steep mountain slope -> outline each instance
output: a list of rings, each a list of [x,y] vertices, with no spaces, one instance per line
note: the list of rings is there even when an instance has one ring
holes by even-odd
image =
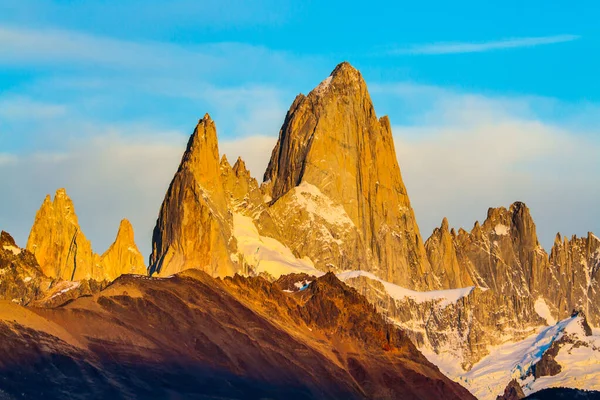
[[[558,319],[562,318],[574,309],[581,309],[585,311],[591,324],[596,327],[600,326],[600,239],[590,232],[586,238],[578,238],[574,236],[570,239],[566,238],[562,239],[559,233],[556,238],[550,254],[549,267],[543,270],[538,291],[539,296],[544,299],[546,303],[552,307],[552,315]]]
[[[51,286],[52,280],[45,276],[34,255],[26,249],[21,249],[7,232],[2,231],[0,234],[0,300],[7,300],[19,304],[27,304],[38,297]]]
[[[600,391],[600,336],[593,334],[583,314],[574,315],[552,326],[546,327],[524,340],[504,344],[493,349],[490,355],[484,358],[466,373],[455,370],[446,369],[445,372],[469,389],[479,400],[494,399],[503,392],[505,386],[513,379],[527,395],[552,387],[566,387]]]
[[[279,239],[300,255],[310,257],[319,269],[335,271],[362,269],[370,271],[385,280],[411,288],[432,288],[441,285],[432,275],[417,224],[398,165],[389,121],[387,117],[377,118],[364,80],[359,72],[347,63],[340,63],[330,76],[306,96],[300,95],[296,98],[286,116],[264,177],[270,189],[274,219],[281,219],[280,227],[294,225],[296,230],[282,229]],[[323,213],[311,212],[311,208],[317,211],[325,204],[331,204],[331,212]],[[299,246],[301,236],[311,238]],[[311,232],[320,232],[316,238],[312,238]]]
[[[221,177],[216,129],[215,124],[207,113],[199,122],[190,138],[178,170],[171,183],[162,205],[152,239],[153,243],[149,269],[150,275],[167,276],[189,268],[200,269],[214,276],[222,276],[231,275],[240,268],[231,260],[230,254],[235,252],[236,246],[231,236],[232,217],[228,210],[228,205]]]
[[[23,308],[15,305],[3,305],[0,315],[0,384],[4,398],[30,398],[42,395],[46,398],[82,398],[110,396],[114,398],[275,398],[308,399],[344,398],[469,399],[473,398],[466,390],[446,378],[420,354],[402,332],[386,323],[365,299],[330,275],[320,278],[303,291],[291,295],[261,278],[241,278],[216,280],[201,271],[190,270],[168,279],[123,276],[97,295],[78,299],[64,306],[52,309]]]

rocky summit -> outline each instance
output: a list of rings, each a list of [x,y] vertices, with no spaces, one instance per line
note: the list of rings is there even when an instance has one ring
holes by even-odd
[[[318,268],[334,271],[361,269],[373,272],[382,279],[408,287],[424,289],[439,287],[441,283],[433,276],[397,160],[390,124],[387,117],[377,118],[366,84],[360,73],[347,62],[336,67],[332,74],[306,96],[300,94],[294,101],[286,116],[264,177],[269,183],[271,202],[276,210],[301,209],[305,203],[308,209],[313,202],[331,202],[341,207],[314,220],[311,211],[297,220],[290,220],[288,213],[276,213],[275,219],[283,218],[279,226],[296,225],[296,232],[290,235],[283,232],[283,241],[300,254],[314,259]],[[298,237],[311,237],[313,231],[330,231],[330,238],[325,235],[313,245],[310,240],[306,243],[299,243]],[[327,251],[322,251],[322,241],[329,239]]]
[[[81,230],[72,200],[68,196],[65,189],[59,189],[53,200],[48,194],[37,214],[27,244],[26,249],[34,255],[44,274],[48,277],[71,281],[76,281],[93,279],[99,281],[106,280],[110,281],[125,273],[146,274],[145,262],[135,243],[133,229],[129,221],[123,220],[120,225],[116,240],[106,252],[101,256],[93,252],[91,243]]]
[[[123,219],[114,242],[102,256],[95,253],[79,224],[74,205],[64,189],[46,197],[35,219],[26,247],[21,249],[7,232],[0,235],[0,398],[68,398],[104,397],[130,398],[467,399],[512,399],[573,393],[593,397],[600,388],[600,239],[590,232],[585,238],[557,236],[549,255],[540,245],[530,208],[518,201],[509,206],[489,208],[483,222],[476,221],[471,229],[454,228],[446,217],[425,242],[422,238],[397,159],[389,119],[377,115],[361,73],[344,61],[307,95],[299,94],[287,111],[262,182],[256,180],[240,157],[232,164],[219,151],[216,124],[208,114],[198,121],[158,212],[148,269],[135,241],[132,223]],[[546,389],[569,386],[576,392]]]
[[[236,242],[231,240],[232,218],[227,209],[227,201],[221,176],[217,136],[215,124],[207,113],[198,123],[189,141],[178,170],[170,185],[162,205],[153,236],[152,254],[150,258],[150,274],[166,276],[176,273],[188,268],[200,269],[214,276],[224,276],[234,274],[237,269],[229,255],[236,250]]]

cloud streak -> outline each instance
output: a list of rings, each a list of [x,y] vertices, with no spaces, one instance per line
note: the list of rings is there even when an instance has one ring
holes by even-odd
[[[449,54],[476,53],[517,48],[526,48],[574,41],[580,39],[579,35],[566,34],[564,35],[559,35],[538,37],[512,38],[497,41],[479,42],[444,42],[418,45],[402,48],[390,50],[387,54],[394,55],[438,55]]]
[[[483,220],[488,207],[507,206],[518,200],[525,201],[531,208],[542,244],[548,249],[556,233],[585,235],[588,230],[599,232],[600,210],[595,203],[600,193],[597,173],[600,169],[600,135],[540,119],[535,112],[538,100],[534,98],[489,97],[437,87],[402,83],[372,85],[377,109],[393,106],[403,110],[405,104],[418,105],[409,123],[392,121],[398,159],[423,236],[427,237],[444,217],[448,217],[452,226],[470,229],[475,220]],[[32,141],[47,140],[58,145],[50,151],[47,146],[14,154],[4,150],[0,155],[0,174],[3,178],[3,194],[0,198],[0,228],[8,230],[24,246],[33,218],[45,195],[65,186],[74,201],[82,228],[98,253],[102,252],[114,239],[120,219],[126,217],[131,220],[136,230],[138,244],[145,254],[149,254],[151,234],[161,202],[179,162],[194,121],[183,132],[150,124],[103,124],[96,121],[70,121],[68,125],[54,123],[52,131],[34,130],[28,138]],[[253,175],[260,180],[276,140],[276,129],[272,133],[258,128],[275,123],[273,115],[280,114],[279,105],[277,92],[251,87],[236,91],[216,89],[209,91],[219,109],[231,107],[216,120],[220,138],[219,149],[233,163],[239,155],[245,160]],[[233,125],[236,137],[222,135],[221,121],[240,112],[243,117]],[[265,109],[254,122],[247,119],[255,110],[243,104],[247,97]]]

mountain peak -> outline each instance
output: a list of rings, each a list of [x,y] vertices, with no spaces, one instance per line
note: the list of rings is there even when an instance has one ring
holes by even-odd
[[[238,177],[243,175],[247,175],[249,176],[250,174],[243,159],[240,157],[238,157],[233,167],[233,170]]]
[[[449,229],[449,223],[447,218],[445,216],[442,221],[441,228],[444,231],[448,231]]]
[[[92,252],[91,245],[81,230],[72,200],[68,197],[65,188],[57,189],[53,202],[50,201],[50,195],[46,196],[42,205],[37,213],[25,248],[34,254],[45,275],[69,280],[88,279],[94,277],[96,260],[96,255]]]
[[[334,93],[337,95],[346,95],[354,93],[361,93],[358,98],[368,96],[368,92],[366,89],[366,84],[360,72],[348,63],[345,61],[336,66],[332,73],[310,92],[309,96],[312,98],[320,98],[327,93]],[[303,100],[306,97],[300,94],[294,102],[295,105],[299,101]]]
[[[218,191],[222,191],[217,178],[220,174],[220,165],[216,125],[207,113],[198,123],[188,142],[188,144],[178,171],[186,170],[192,173],[201,186],[211,192]]]
[[[221,156],[220,164],[221,168],[225,168],[227,169],[231,168],[231,166],[225,154],[223,154],[222,158]]]
[[[122,219],[120,223],[119,229],[117,235],[118,240],[119,238],[125,240],[132,243],[134,242],[134,231],[133,227],[131,223],[128,219]]]
[[[0,233],[0,247],[5,246],[18,247],[14,239],[8,232],[2,231]]]
[[[112,280],[123,274],[133,274],[146,275],[146,268],[143,255],[140,252],[135,242],[134,231],[133,227],[129,220],[123,219],[120,224],[116,238],[114,242],[102,256],[100,260],[103,270],[102,272],[107,279]]]
[[[153,248],[150,260],[149,273],[168,276],[189,268],[198,268],[214,276],[218,275],[223,276],[234,272],[234,266],[228,253],[235,248],[235,242],[231,237],[232,217],[228,210],[227,200],[221,175],[223,167],[230,166],[225,156],[220,162],[216,128],[214,122],[207,113],[198,123],[190,138],[179,168],[174,177],[165,196],[153,234]]]
[[[365,259],[374,259],[371,269],[382,278],[414,289],[416,283],[410,277],[412,271],[420,277],[424,276],[429,264],[398,164],[390,124],[387,118],[378,119],[365,83],[360,73],[348,63],[344,62],[338,65],[329,77],[322,82],[307,96],[298,96],[288,111],[265,175],[265,181],[272,181],[272,199],[274,203],[293,189],[304,183],[314,186],[323,197],[341,206],[364,241],[357,246],[365,252]],[[332,262],[335,268],[348,269],[353,267],[349,259]]]

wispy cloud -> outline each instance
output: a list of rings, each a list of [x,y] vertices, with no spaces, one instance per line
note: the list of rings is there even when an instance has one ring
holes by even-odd
[[[40,119],[47,119],[65,115],[67,112],[67,107],[61,104],[55,104],[36,101],[23,96],[8,97],[0,97],[0,116],[4,119],[20,119],[25,118],[29,119],[33,118]]]
[[[427,237],[444,217],[448,217],[452,226],[470,229],[476,220],[483,221],[487,207],[507,206],[516,201],[524,201],[531,208],[541,243],[548,249],[556,233],[584,235],[589,231],[600,231],[600,211],[591,200],[600,195],[600,189],[596,183],[600,162],[594,155],[600,152],[600,141],[597,129],[544,119],[539,117],[540,102],[547,103],[547,99],[532,97],[493,97],[428,86],[420,87],[416,84],[390,84],[388,93],[400,104],[417,100],[422,108],[409,123],[395,125],[393,129],[399,163],[414,207],[423,236]],[[382,84],[378,89],[380,95],[385,90]],[[555,106],[562,109],[566,106],[561,103]]]
[[[398,55],[410,54],[419,55],[433,55],[448,54],[471,53],[485,52],[489,51],[516,48],[531,47],[561,43],[573,41],[579,39],[579,35],[566,34],[568,35],[559,35],[539,37],[512,38],[495,41],[481,42],[444,42],[416,45],[402,48],[392,49],[387,54]]]

